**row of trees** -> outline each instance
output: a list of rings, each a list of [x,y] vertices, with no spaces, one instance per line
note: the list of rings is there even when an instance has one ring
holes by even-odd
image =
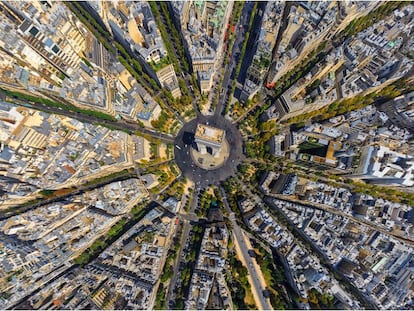
[[[235,80],[236,80],[240,72],[245,52],[246,52],[247,46],[248,43],[250,38],[250,34],[252,30],[253,23],[255,18],[258,5],[259,2],[257,0],[254,4],[254,5],[250,18],[247,31],[245,37],[237,67],[236,66]],[[234,92],[233,90],[232,95]]]
[[[117,52],[119,53],[117,57],[121,63],[130,73],[146,90],[149,94],[154,94],[154,90],[156,91],[160,90],[160,88],[156,81],[149,76],[143,69],[141,65],[131,53],[124,48],[120,43],[114,41],[113,45],[109,42],[112,42],[112,38],[109,32],[101,27],[89,14],[81,5],[75,2],[73,6],[69,5],[69,6],[80,19],[94,34],[97,38],[107,49],[113,53]],[[180,99],[174,100],[169,91],[163,89],[163,97],[170,107],[178,105],[180,106],[181,101]],[[150,5],[154,12],[154,16],[160,17],[156,6],[151,2]],[[157,101],[164,110],[168,110],[163,100],[156,98]],[[175,58],[174,54],[171,49],[169,56]],[[169,62],[169,58],[162,64],[165,65]],[[168,48],[169,41],[164,39]],[[188,103],[188,99],[183,102]],[[162,26],[161,33],[164,28]],[[178,70],[179,74],[182,71]],[[181,112],[181,109],[176,110]]]
[[[121,63],[130,73],[145,89],[149,94],[154,94],[154,90],[157,91],[160,89],[156,81],[153,80],[147,73],[143,71],[141,64],[133,57],[130,54],[122,45],[117,42],[114,42],[115,47],[117,48],[118,53],[118,59]]]
[[[249,157],[255,159],[259,158],[264,159],[271,159],[270,151],[270,147],[268,143],[271,138],[279,133],[279,129],[276,127],[276,123],[273,121],[262,122],[258,127],[258,132],[253,134],[251,138],[246,141],[246,152]]]
[[[160,31],[161,35],[169,56],[174,67],[175,72],[180,75],[182,71],[179,62],[176,57],[174,52],[175,50],[170,40],[169,36],[163,23],[162,24],[160,13],[156,2],[151,1],[149,3],[157,24],[158,28]],[[166,17],[166,21],[170,29],[171,26],[174,27],[171,22],[171,21],[168,14],[168,21]],[[185,68],[187,64],[187,69],[186,71],[187,73],[189,68],[187,62],[185,66],[183,63],[183,68],[184,66]]]
[[[288,284],[284,272],[284,268],[280,263],[276,266],[273,256],[270,254],[258,244],[256,244],[258,252],[256,256],[256,260],[262,271],[265,279],[269,295],[269,297],[272,307],[277,310],[293,309],[293,306],[289,299],[286,295],[285,288]]]
[[[212,188],[208,188],[208,189],[202,192],[199,204],[199,206],[196,212],[198,217],[206,217],[207,215],[208,210],[211,206],[213,204],[217,205],[218,208],[222,204],[222,200],[220,200],[219,192],[217,188],[214,188],[213,193],[213,195],[209,190]]]
[[[244,191],[240,189],[240,185],[238,181],[237,177],[231,177],[222,182],[222,185],[226,193],[229,206],[231,209],[235,214],[237,219],[243,219],[243,215],[238,205],[238,202],[247,196],[245,192]],[[240,224],[243,229],[249,231],[249,228],[244,224],[246,223],[242,222]]]
[[[171,125],[171,120],[172,122],[171,116],[169,116],[164,110],[162,111],[161,112],[159,117],[157,120],[153,120],[151,121],[151,125],[155,128],[161,131],[168,132],[169,132],[169,125]]]
[[[307,292],[308,296],[308,302],[310,305],[312,309],[325,310],[329,310],[336,309],[335,304],[334,306],[335,298],[335,297],[326,293],[322,293],[317,290],[318,289],[312,288]]]
[[[165,19],[169,31],[168,33],[159,18],[159,28],[164,41],[169,43],[165,45],[169,54],[173,56],[174,69],[179,77],[183,72],[190,73],[191,71],[190,63],[184,48],[185,44],[184,39],[179,31],[171,19],[171,15],[169,11],[167,2],[161,1],[159,2],[150,2],[151,8],[153,8],[153,12],[159,16],[160,12]],[[177,111],[182,112],[188,110],[188,105],[192,103],[192,98],[183,79],[180,86],[183,96],[176,104],[181,104],[180,106],[186,108],[184,109],[179,107]],[[197,80],[193,74],[190,82],[193,87],[193,92],[199,92]],[[158,9],[158,6],[161,10],[161,13]],[[174,47],[171,44],[173,41]],[[178,56],[179,60],[177,59],[176,55]],[[170,37],[172,41],[169,40]],[[181,78],[179,78],[180,83]]]
[[[177,257],[180,246],[180,239],[182,232],[182,227],[179,228],[176,233],[170,246],[161,276],[160,281],[161,281],[157,292],[154,309],[159,310],[165,309],[166,298],[168,285],[166,287],[165,285],[172,277],[174,275],[174,271],[173,262]],[[173,283],[169,286],[174,285]]]
[[[179,169],[177,168],[176,164],[162,163],[164,164],[157,165],[152,167],[148,167],[145,171],[141,172],[144,174],[152,173],[156,175],[158,179],[159,185],[158,185],[150,190],[154,192],[154,193],[158,193],[162,190],[164,189],[172,183],[177,178],[179,173]]]
[[[400,95],[414,90],[414,84],[403,78],[400,79],[380,90],[366,94],[360,94],[354,97],[333,102],[333,103],[320,109],[299,115],[288,119],[285,123],[288,124],[296,124],[296,127],[299,127],[299,123],[311,120],[320,122],[336,116],[341,115],[354,110],[363,108],[369,105],[373,104],[377,101],[385,101],[390,100]]]
[[[181,200],[183,194],[184,194],[186,182],[186,178],[182,175],[180,178],[171,183],[169,187],[163,191],[164,192],[160,194],[160,199],[166,199],[169,197],[173,197],[177,199],[177,200]],[[175,165],[176,164],[171,163],[170,166],[170,170],[173,166],[175,172],[177,169]],[[175,174],[178,175],[178,174],[179,173]]]
[[[334,116],[348,112],[353,110],[362,108],[374,102],[374,98],[382,95],[376,93],[372,93],[367,95],[359,95],[353,98],[342,101],[337,101],[325,108],[315,111],[314,111],[289,119],[287,123],[296,123],[296,126],[302,126],[302,123],[312,118],[316,121],[320,121],[328,119]],[[396,9],[400,9],[409,2],[397,1],[395,2],[388,2],[381,5],[366,15],[353,20],[347,26],[334,40],[343,42],[347,38],[352,36],[366,29],[390,14]],[[306,88],[307,93],[310,93],[320,83],[317,79],[314,83]],[[392,99],[393,88],[385,88],[384,91],[385,95]],[[318,50],[322,50],[322,47],[318,47]]]
[[[258,3],[260,2],[256,1],[253,8],[252,13],[250,16],[250,18],[247,31],[245,35],[243,44],[238,61],[236,68],[234,79],[232,83],[232,87],[231,91],[226,108],[226,114],[229,112],[230,108],[230,104],[233,98],[233,95],[235,91],[236,87],[237,80],[240,73],[241,68],[246,50],[247,49],[247,45],[250,39],[250,34],[252,30],[253,21],[254,21],[257,9]],[[239,10],[240,10],[240,15],[242,11],[242,6]]]
[[[240,18],[244,4],[244,1],[238,1],[234,3],[232,13],[230,17],[229,26],[227,30],[227,35],[228,37],[227,42],[228,42],[227,46],[226,55],[225,55],[223,67],[225,68],[227,65],[229,61],[231,55],[231,51],[234,43],[235,37],[235,32],[233,28],[237,23],[240,19]]]
[[[352,191],[358,193],[362,193],[371,195],[375,197],[379,197],[393,202],[406,204],[414,207],[414,193],[403,191],[396,188],[386,187],[376,185],[368,184],[360,181],[356,181],[349,179],[345,181],[352,186]]]
[[[57,196],[64,196],[69,194],[75,191],[76,188],[75,187],[71,187],[69,188],[65,188],[54,190],[48,189],[44,189],[40,191],[40,193],[43,197],[47,199],[56,197]]]
[[[247,268],[243,265],[241,261],[237,259],[233,251],[228,254],[228,260],[230,269],[230,273],[226,273],[226,282],[228,283],[231,294],[234,309],[241,310],[252,310],[256,309],[256,305],[246,303],[246,298],[248,295],[251,299],[252,296],[250,283],[248,281],[248,273]]]
[[[7,90],[0,87],[0,91],[4,93],[8,96],[18,100],[22,100],[28,102],[36,103],[44,105],[51,107],[64,109],[66,111],[77,113],[81,113],[85,115],[93,117],[104,120],[109,121],[115,122],[117,120],[112,116],[103,112],[92,110],[77,107],[77,106],[68,103],[64,103],[55,101],[45,98],[26,94],[14,91]]]
[[[167,6],[167,2],[161,1],[159,2],[158,2],[169,29],[170,31],[171,36],[174,42],[175,49],[174,50],[178,55],[180,59],[182,67],[185,73],[186,72],[190,72],[190,65],[188,61],[187,56],[184,49],[184,44],[182,36],[176,28],[172,20],[171,19],[171,14],[170,14]],[[181,74],[181,71],[178,72]],[[196,85],[193,86],[196,87]]]
[[[74,1],[72,2],[67,2],[65,3],[68,7],[77,17],[94,35],[104,46],[107,50],[113,54],[115,54],[115,49],[110,43],[111,39],[111,35],[107,29],[102,27],[82,6],[79,2]]]
[[[306,95],[309,95],[320,86],[321,82],[320,79],[317,79],[313,81],[310,85],[306,86]]]
[[[216,93],[211,103],[210,109],[213,111],[217,108],[218,102],[219,102],[222,90],[222,84],[224,77],[225,73],[225,69],[230,59],[233,46],[235,38],[235,33],[234,28],[241,15],[244,3],[243,0],[239,2],[235,2],[233,8],[232,13],[230,17],[229,23],[227,26],[225,37],[228,39],[225,39],[226,49],[223,62],[223,66],[221,71],[221,75],[220,79],[218,83],[218,88]],[[235,88],[236,82],[234,79],[233,84],[233,88],[231,93],[228,99],[228,103],[226,105],[226,115],[230,108],[230,104]]]
[[[175,100],[174,110],[175,109],[180,113],[183,118],[193,118],[197,115],[196,111],[193,106],[193,102],[194,98],[193,97],[190,93],[188,89],[184,79],[182,77],[178,77],[178,82],[182,95],[181,97]]]
[[[184,309],[184,302],[188,294],[191,278],[194,271],[195,265],[195,261],[201,246],[201,242],[204,232],[204,228],[200,225],[196,225],[191,229],[192,233],[187,251],[187,255],[186,257],[187,263],[184,268],[181,272],[180,278],[181,282],[181,286],[177,288],[176,298],[174,304],[173,309]]]
[[[262,94],[258,93],[253,96],[253,98],[249,99],[243,103],[238,101],[235,102],[233,106],[232,113],[232,118],[235,120],[239,119],[241,116],[254,106],[259,104],[263,101]]]
[[[85,187],[87,186],[91,186],[99,184],[106,182],[109,182],[116,179],[123,177],[127,178],[128,177],[135,177],[134,168],[129,168],[131,169],[126,169],[116,172],[109,174],[105,176],[99,177],[90,181],[86,182],[83,186]]]
[[[192,107],[192,102],[193,98],[191,97],[187,86],[185,82],[181,77],[182,69],[186,72],[190,70],[184,50],[182,46],[181,37],[171,20],[166,3],[161,3],[158,5],[162,8],[162,13],[171,32],[169,36],[164,24],[162,23],[159,9],[156,2],[149,2],[150,6],[155,18],[163,40],[164,42],[170,59],[178,78],[178,84],[182,94],[181,98],[174,99],[169,91],[163,89],[163,94],[166,98],[169,105],[172,108],[181,115],[187,114],[187,116],[196,114]],[[176,58],[176,53],[180,55],[181,62]],[[174,48],[171,40],[171,36],[174,43],[177,48]],[[197,87],[195,84],[195,90]],[[170,94],[165,94],[166,92]]]
[[[310,52],[300,64],[296,66],[291,70],[286,73],[282,78],[278,80],[274,88],[274,93],[273,97],[276,98],[282,94],[301,78],[307,74],[316,64],[324,60],[326,56],[329,52],[325,50],[327,46],[327,41],[323,41],[319,46]]]
[[[408,1],[391,1],[389,2],[385,2],[381,5],[366,15],[353,20],[347,26],[339,35],[339,39],[343,40],[346,37],[350,37],[366,29],[371,26],[377,22],[382,20],[391,14],[395,9],[400,9],[411,2]]]
[[[149,93],[153,94],[153,89],[158,90],[159,88],[156,82],[143,71],[142,68],[136,59],[122,47],[122,45],[117,42],[113,42],[113,38],[109,31],[96,21],[94,17],[89,14],[79,2],[74,1],[67,4],[72,11],[79,19],[94,35],[104,46],[112,54],[119,52],[118,59],[131,74]]]
[[[113,243],[127,231],[133,226],[141,220],[148,211],[147,207],[146,209],[142,208],[142,204],[131,211],[131,218],[124,217],[118,221],[115,225],[111,227],[105,235],[100,237],[93,242],[87,249],[74,260],[74,263],[79,265],[84,266],[88,264],[93,260],[99,256],[107,247]]]

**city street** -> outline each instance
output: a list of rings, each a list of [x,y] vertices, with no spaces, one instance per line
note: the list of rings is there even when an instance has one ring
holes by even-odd
[[[143,128],[136,122],[127,122],[123,120],[118,121],[114,121],[106,120],[96,117],[88,115],[78,112],[69,111],[59,107],[55,107],[49,106],[45,104],[32,102],[26,104],[29,108],[38,109],[53,114],[64,115],[78,120],[82,122],[91,123],[98,123],[110,126],[116,129],[120,130],[137,131],[155,138],[160,140],[166,143],[172,143],[174,140],[173,136],[165,133],[161,133],[157,131],[149,129]],[[33,94],[29,92],[25,89],[18,86],[0,82],[0,86],[11,91],[18,92],[29,95],[33,96]],[[49,94],[48,97],[52,100],[65,104],[62,99],[56,97]],[[45,97],[45,93],[40,96]]]
[[[235,26],[236,36],[233,45],[231,53],[230,59],[225,69],[225,74],[223,78],[222,85],[222,94],[220,94],[219,100],[214,115],[217,116],[222,115],[226,104],[230,95],[229,91],[232,87],[232,83],[234,79],[234,74],[239,60],[241,50],[245,39],[245,35],[247,30],[249,21],[249,17],[254,6],[254,2],[246,2],[243,8],[240,20]]]
[[[195,183],[195,187],[199,188],[203,188],[211,184],[216,184],[235,174],[236,173],[238,164],[240,164],[244,157],[242,153],[242,138],[237,128],[230,122],[221,116],[204,116],[200,115],[195,119],[184,125],[178,134],[175,140],[174,155],[175,153],[175,161],[181,170],[183,175],[191,180]],[[198,123],[207,124],[224,130],[226,139],[229,145],[230,153],[225,163],[219,168],[215,170],[206,170],[199,167],[193,161],[190,152],[192,142],[187,139],[194,133]]]
[[[233,229],[233,237],[235,241],[236,250],[239,255],[241,260],[246,267],[249,273],[248,279],[252,287],[252,292],[255,300],[259,309],[264,310],[269,310],[273,309],[268,299],[264,297],[263,293],[265,289],[265,284],[262,273],[258,265],[254,262],[252,257],[250,256],[248,246],[247,248],[246,238],[242,230],[236,221],[235,214],[231,210],[228,204],[227,198],[224,190],[220,186],[220,190],[223,197],[223,201],[226,208],[229,214],[229,218],[232,223]]]
[[[80,1],[0,2],[0,55],[0,202],[2,279],[0,309],[123,310],[177,310],[290,309],[414,310],[414,109],[414,48],[413,31],[414,1],[241,1]]]
[[[172,302],[173,291],[177,282],[177,279],[179,275],[179,265],[181,261],[184,248],[186,244],[186,240],[188,239],[190,230],[191,229],[191,225],[189,220],[182,216],[181,217],[183,224],[182,232],[180,240],[180,247],[177,253],[176,259],[174,263],[174,268],[173,275],[170,281],[166,298],[169,308]],[[193,215],[198,202],[198,197],[200,190],[198,187],[194,192],[193,195],[189,210],[187,214]]]
[[[358,218],[351,215],[336,208],[326,205],[318,203],[300,200],[292,198],[286,198],[286,196],[278,195],[271,195],[280,200],[287,202],[298,204],[315,209],[323,210],[332,214],[339,215],[345,218],[349,218],[354,222],[371,227],[372,229],[385,234],[393,236],[393,237],[411,245],[414,245],[414,241],[408,238],[403,234],[385,229],[385,227],[375,224],[362,218]],[[264,200],[266,203],[275,208],[277,207],[272,200],[271,197],[266,197]]]
[[[73,190],[67,193],[42,200],[34,203],[19,207],[19,209],[14,209],[4,212],[2,211],[0,214],[0,220],[8,219],[14,216],[45,205],[56,202],[61,202],[68,199],[73,196],[81,194],[85,192],[90,191],[96,189],[113,182],[125,180],[135,176],[135,173],[127,172],[125,174],[119,175],[109,178],[97,183],[93,183],[87,182],[86,185],[79,185],[73,188]]]

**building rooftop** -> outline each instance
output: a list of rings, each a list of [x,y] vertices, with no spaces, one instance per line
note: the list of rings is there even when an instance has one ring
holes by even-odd
[[[224,137],[224,130],[212,127],[202,124],[198,124],[197,127],[195,135],[196,138],[218,143],[221,143]]]

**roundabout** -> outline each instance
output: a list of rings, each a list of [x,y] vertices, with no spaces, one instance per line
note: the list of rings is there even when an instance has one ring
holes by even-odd
[[[243,159],[242,148],[242,137],[236,126],[222,116],[209,116],[199,115],[197,118],[185,124],[180,131],[175,139],[174,154],[176,163],[181,170],[184,176],[194,182],[195,187],[205,187],[212,184],[217,184],[229,177],[236,174],[238,166]],[[215,147],[213,142],[211,148],[207,138],[206,146],[200,142],[199,127],[206,128],[207,133],[211,133],[211,131],[224,132],[223,136]]]

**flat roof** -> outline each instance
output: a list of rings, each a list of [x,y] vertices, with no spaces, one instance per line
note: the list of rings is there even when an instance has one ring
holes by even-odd
[[[217,143],[221,143],[223,139],[225,131],[223,130],[209,126],[202,124],[199,123],[196,130],[195,137],[201,139]]]

